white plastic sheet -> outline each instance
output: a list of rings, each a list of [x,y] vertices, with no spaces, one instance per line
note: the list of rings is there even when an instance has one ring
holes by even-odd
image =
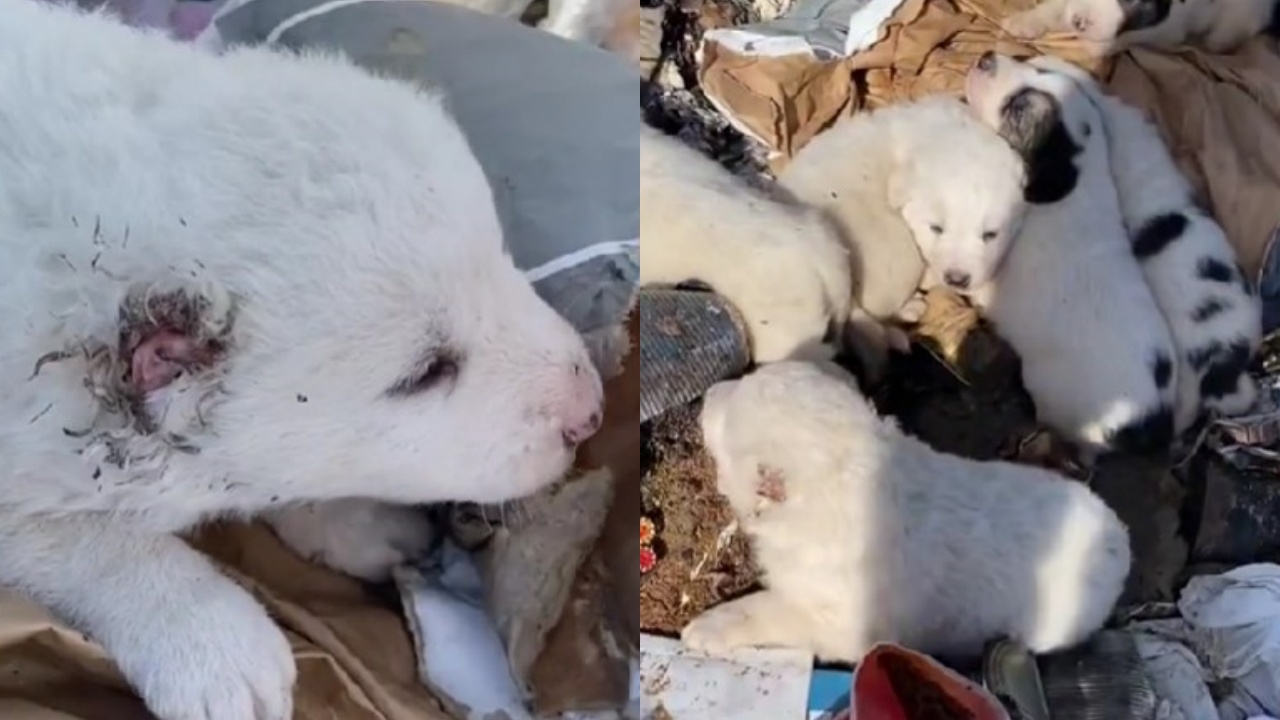
[[[1271,720],[1280,713],[1280,564],[1261,563],[1242,566],[1222,574],[1194,577],[1183,590],[1177,605],[1182,618],[1138,623],[1132,627],[1156,691],[1168,707],[1161,720]],[[1209,692],[1210,684],[1227,691],[1212,708]]]

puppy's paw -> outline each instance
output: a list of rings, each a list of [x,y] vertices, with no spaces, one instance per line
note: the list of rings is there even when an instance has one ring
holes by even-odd
[[[171,606],[168,616],[139,618],[146,629],[136,643],[116,650],[116,660],[137,689],[150,711],[161,720],[291,720],[296,668],[288,641],[262,608],[244,591],[228,581],[203,589],[197,603],[188,607]]]
[[[425,555],[435,541],[435,530],[424,512],[413,507],[393,505],[365,499],[343,499],[297,506],[276,512],[267,519],[283,541],[302,556],[352,576],[374,582],[389,579],[393,568]]]
[[[917,292],[906,302],[896,315],[896,318],[903,323],[912,324],[919,323],[927,310],[928,304],[924,294]]]
[[[1047,29],[1035,11],[1031,10],[1013,14],[1001,21],[1001,30],[1006,34],[1016,39],[1025,40],[1037,39],[1046,33]]]
[[[712,657],[723,657],[729,655],[736,649],[754,646],[754,621],[739,602],[730,602],[709,609],[691,621],[681,632],[681,640],[687,648]]]

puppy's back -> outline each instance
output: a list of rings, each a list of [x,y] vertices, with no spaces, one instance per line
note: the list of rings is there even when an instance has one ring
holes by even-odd
[[[1041,653],[1073,645],[1103,624],[1122,589],[1130,564],[1127,530],[1112,511],[1086,487],[1041,469],[1001,462],[979,462],[938,452],[902,432],[891,419],[882,419],[838,369],[791,363],[770,365],[745,379],[726,428],[740,455],[778,470],[785,483],[785,499],[742,521],[753,538],[767,585],[801,602],[834,603],[822,610],[824,617],[839,616],[853,628],[865,617],[877,639],[895,640],[935,653],[975,653],[992,637],[1013,634]],[[728,481],[752,482],[752,463],[745,463],[746,471]]]
[[[768,362],[807,352],[822,344],[832,326],[841,327],[851,315],[852,295],[848,255],[828,223],[813,209],[786,201],[750,184],[678,140],[642,124],[641,133],[641,281],[647,283],[675,283],[698,278],[726,296],[745,315],[756,361]]]

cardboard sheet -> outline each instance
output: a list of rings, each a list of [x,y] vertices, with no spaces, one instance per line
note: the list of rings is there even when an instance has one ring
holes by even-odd
[[[1230,56],[1215,56],[1188,49],[1169,54],[1136,49],[1109,62],[1090,61],[1082,48],[1064,36],[1050,36],[1032,44],[1001,37],[998,19],[1030,4],[1034,0],[906,0],[881,25],[880,41],[845,58],[824,53],[762,54],[741,41],[740,32],[710,31],[705,38],[700,80],[708,96],[739,127],[777,151],[779,166],[817,133],[841,117],[858,110],[933,93],[961,91],[966,70],[987,49],[1022,56],[1051,52],[1093,70],[1121,98],[1147,111],[1161,128],[1175,156],[1233,242],[1247,271],[1255,277],[1280,219],[1280,57],[1261,38]],[[847,5],[833,4],[830,13],[845,14]],[[820,20],[828,25],[840,18],[834,15]],[[773,37],[763,48],[779,46]],[[800,11],[813,13],[806,3]]]
[[[195,544],[225,564],[228,572],[251,588],[289,635],[299,667],[299,681],[295,699],[295,720],[446,720],[447,716],[418,680],[413,649],[397,603],[370,595],[355,581],[303,561],[282,545],[267,528],[259,526],[232,525],[207,528]],[[0,717],[11,720],[151,720],[151,716],[128,689],[101,648],[52,618],[42,609],[13,594],[0,594]]]

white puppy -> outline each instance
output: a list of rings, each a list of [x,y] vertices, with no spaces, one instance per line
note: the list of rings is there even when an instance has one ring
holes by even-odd
[[[740,312],[746,322],[754,360],[764,363],[790,358],[829,358],[835,353],[845,325],[852,317],[852,296],[848,255],[832,228],[817,211],[769,196],[682,142],[642,123],[640,147],[641,213],[641,283],[678,283],[699,279],[727,298]]]
[[[854,263],[854,299],[871,317],[886,319],[899,314],[921,284],[926,262],[949,284],[962,288],[986,283],[1017,232],[1023,213],[1024,164],[1006,142],[972,116],[957,98],[936,96],[855,115],[817,136],[798,153],[779,176],[779,184],[799,200],[827,212],[840,230]]]
[[[1023,382],[1035,402],[1040,420],[1089,451],[1123,450],[1141,453],[1166,451],[1172,440],[1176,358],[1171,332],[1130,249],[1111,171],[1106,132],[1100,112],[1071,76],[987,52],[967,75],[966,92],[973,111],[1024,155],[1028,169],[1027,199],[1032,205],[996,279],[973,292],[973,298],[1022,358]]]
[[[1051,32],[1073,32],[1099,55],[1112,54],[1128,48],[1140,46],[1167,49],[1193,44],[1211,52],[1230,52],[1248,40],[1263,33],[1273,36],[1280,34],[1280,0],[1044,0],[1030,9],[1010,15],[1002,23],[1002,30],[1019,39],[1034,39]]]
[[[575,447],[599,425],[603,389],[580,338],[533,290],[505,252],[490,189],[461,132],[432,93],[365,74],[339,59],[244,48],[219,57],[95,16],[28,0],[0,0],[0,164],[0,300],[7,326],[0,348],[0,582],[31,596],[101,643],[160,720],[288,720],[295,670],[286,638],[251,596],[173,534],[213,516],[245,516],[299,502],[358,496],[406,504],[454,500],[496,502],[537,491],[568,470]]]
[[[1104,624],[1123,587],[1131,564],[1127,530],[1114,513],[1085,486],[1042,469],[1002,462],[980,462],[937,452],[879,416],[854,387],[850,378],[833,366],[788,362],[767,366],[740,380],[720,383],[707,392],[701,420],[705,443],[716,464],[718,485],[750,539],[766,589],[712,609],[692,621],[681,634],[685,645],[716,656],[744,646],[791,646],[807,649],[823,659],[856,662],[877,641],[897,642],[927,653],[975,655],[989,639],[1012,635],[1040,654],[1066,648],[1081,641]]]
[[[1088,73],[1067,62],[1047,56],[1036,63],[1073,76],[1103,113],[1109,146],[1112,170],[1133,251],[1168,322],[1178,351],[1178,382],[1176,428],[1179,432],[1192,424],[1203,407],[1224,415],[1237,415],[1249,411],[1257,397],[1257,385],[1246,371],[1261,342],[1261,303],[1220,225],[1197,205],[1191,186],[1177,166],[1159,131],[1139,110],[1106,93]]]

